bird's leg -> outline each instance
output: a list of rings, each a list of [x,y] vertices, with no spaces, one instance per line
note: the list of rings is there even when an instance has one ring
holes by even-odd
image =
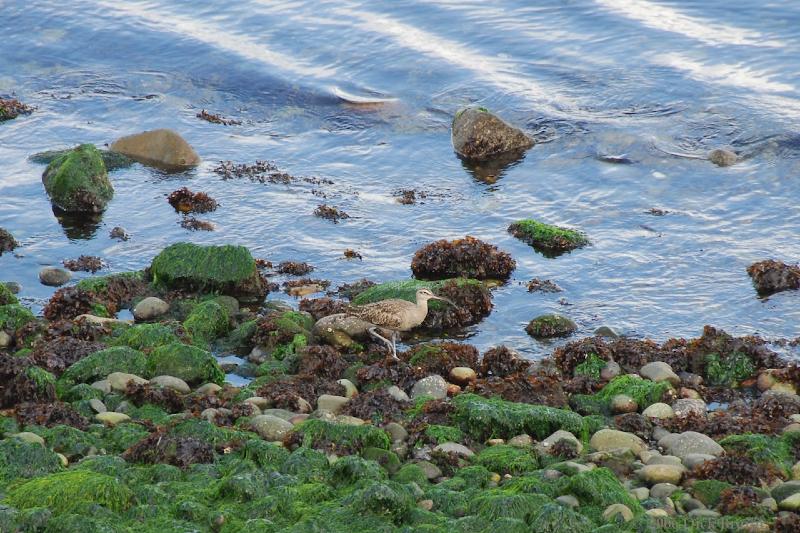
[[[393,355],[396,359],[396,355],[394,353],[394,345],[393,341],[390,341],[384,337],[380,335],[377,331],[377,327],[373,327],[368,330],[370,334],[379,339],[388,345],[391,350],[392,348],[393,354]]]
[[[398,358],[396,348],[396,339],[398,335],[396,331],[395,332],[393,329],[391,338],[392,342],[393,357],[397,360]]]

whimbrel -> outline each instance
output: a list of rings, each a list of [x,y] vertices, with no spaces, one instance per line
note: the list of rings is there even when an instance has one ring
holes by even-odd
[[[373,325],[368,331],[372,335],[386,343],[391,348],[393,357],[397,360],[396,347],[396,338],[399,332],[408,331],[418,326],[425,320],[428,310],[428,300],[433,299],[442,300],[454,305],[452,301],[435,295],[427,288],[421,288],[416,291],[416,303],[401,299],[388,299],[372,303],[349,308],[347,313]],[[380,328],[391,332],[391,340],[385,338],[376,331]]]

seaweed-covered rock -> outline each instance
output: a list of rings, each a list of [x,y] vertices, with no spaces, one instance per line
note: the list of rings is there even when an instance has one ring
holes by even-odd
[[[192,385],[197,385],[203,383],[211,383],[222,384],[226,376],[211,353],[194,346],[190,346],[178,343],[174,343],[156,348],[147,359],[147,369],[146,374],[150,376],[167,375],[177,377]]]
[[[388,450],[390,446],[390,440],[388,434],[382,429],[369,425],[353,425],[329,422],[318,419],[310,419],[295,427],[293,437],[298,439],[304,447],[320,449],[326,451],[340,453],[357,453],[366,448],[375,448]]]
[[[122,512],[130,507],[134,499],[132,491],[117,478],[85,470],[71,470],[39,477],[13,487],[8,493],[6,499],[12,505],[20,509],[26,509],[45,506],[57,514],[65,514],[77,512],[86,512],[86,506],[100,505],[113,512]]]
[[[449,375],[451,370],[456,367],[467,367],[472,368],[477,366],[478,352],[476,348],[470,345],[448,342],[439,343],[421,344],[414,346],[409,352],[404,355],[410,365],[422,368],[425,372],[444,376]]]
[[[157,129],[123,137],[115,141],[109,148],[113,151],[122,154],[144,164],[162,168],[166,170],[181,170],[198,165],[201,161],[199,156],[189,144],[175,131],[167,129]]]
[[[492,308],[491,293],[483,283],[474,279],[456,278],[451,280],[430,281],[408,280],[388,282],[372,286],[358,294],[352,301],[353,305],[361,305],[391,298],[405,299],[414,303],[416,291],[421,288],[428,288],[437,295],[450,299],[455,305],[432,299],[428,303],[428,313],[421,328],[435,331],[445,329],[461,327],[477,323],[490,313]]]
[[[539,533],[560,533],[566,531],[573,533],[590,533],[596,529],[595,524],[589,519],[567,507],[556,503],[551,503],[542,506],[537,514],[530,521],[530,531],[535,531]]]
[[[756,289],[760,295],[767,295],[782,291],[796,289],[800,288],[800,267],[786,264],[780,261],[772,260],[765,260],[753,264],[748,267],[747,271],[751,278]]]
[[[83,358],[69,367],[59,379],[58,386],[59,391],[65,391],[78,383],[89,383],[104,378],[113,372],[120,372],[139,375],[147,373],[148,363],[143,353],[126,346],[117,346],[98,351]]]
[[[16,479],[36,477],[59,471],[62,463],[56,453],[40,444],[26,442],[20,439],[12,438],[0,440],[0,486],[7,484]]]
[[[519,475],[528,472],[536,471],[539,467],[535,454],[530,450],[522,449],[507,445],[495,445],[487,448],[480,452],[476,459],[476,463],[485,467],[491,471],[501,474]]]
[[[262,298],[265,293],[264,284],[258,272],[255,261],[248,250],[242,246],[201,246],[189,243],[176,243],[162,250],[152,261],[150,271],[154,282],[175,289],[214,291],[242,298]]]
[[[86,144],[79,146],[65,155],[53,160],[48,166],[43,175],[43,183],[53,205],[66,212],[75,213],[98,213],[104,211],[108,203],[112,199],[114,190],[108,178],[107,171],[100,153],[94,145]]]
[[[34,315],[26,308],[20,304],[13,303],[0,306],[0,329],[12,333],[29,323],[35,320]]]
[[[129,462],[152,464],[168,464],[182,468],[186,468],[192,464],[211,463],[214,459],[213,447],[208,443],[192,437],[165,435],[161,433],[153,433],[132,446],[121,456]]]
[[[522,152],[534,145],[534,140],[520,130],[508,124],[485,109],[480,107],[461,109],[456,115],[453,122],[451,138],[454,149],[461,157],[473,161],[481,161],[490,159],[509,152]]]
[[[18,245],[18,243],[11,233],[4,229],[5,228],[0,228],[0,256],[4,252],[9,252],[14,250]]]
[[[452,399],[455,410],[453,417],[461,426],[463,430],[474,438],[484,440],[490,438],[509,438],[522,434],[529,434],[539,439],[543,439],[560,429],[579,435],[585,435],[585,425],[582,417],[574,412],[545,406],[516,403],[492,398],[488,399],[472,394],[461,394]]]
[[[225,335],[230,329],[230,317],[227,308],[212,300],[208,300],[197,305],[192,311],[184,322],[183,326],[185,330],[190,336],[194,344],[200,347],[207,348],[216,339]]]
[[[425,245],[416,252],[412,260],[411,268],[415,277],[420,279],[437,280],[458,277],[505,280],[509,278],[517,264],[509,254],[500,250],[495,246],[484,242],[474,237],[467,236],[461,239],[450,241],[444,239]]]
[[[257,321],[255,331],[252,336],[252,342],[263,349],[265,353],[277,359],[283,359],[288,355],[295,354],[297,350],[307,345],[313,323],[312,319],[304,313],[293,311],[285,311],[283,312],[273,312],[266,315]]]
[[[111,171],[131,166],[135,162],[122,154],[108,150],[98,150],[103,160],[107,171]],[[66,155],[73,150],[73,148],[61,150],[52,150],[36,153],[29,157],[29,161],[39,164],[49,165],[53,161],[61,157]]]
[[[526,332],[531,336],[538,339],[568,336],[576,331],[577,327],[575,323],[569,318],[554,314],[550,314],[537,317],[530,321],[526,328]]]
[[[590,242],[581,232],[547,224],[531,219],[523,219],[511,224],[508,229],[511,234],[545,255],[553,257],[586,245]]]
[[[51,401],[55,399],[55,390],[53,384],[54,376],[42,368],[32,365],[30,360],[3,353],[0,353],[0,407],[9,407],[25,401]]]
[[[127,328],[117,337],[113,340],[113,344],[120,346],[127,346],[135,350],[139,350],[145,352],[149,352],[160,346],[180,342],[174,331],[174,328],[166,324],[155,323],[153,324],[140,324]]]

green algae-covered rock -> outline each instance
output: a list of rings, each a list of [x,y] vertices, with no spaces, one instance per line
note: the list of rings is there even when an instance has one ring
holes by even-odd
[[[542,440],[560,428],[579,436],[584,436],[585,426],[582,416],[570,411],[545,406],[511,402],[495,398],[489,399],[473,394],[461,394],[452,399],[455,409],[454,418],[461,426],[463,430],[474,438],[481,440],[495,437],[507,439],[522,434],[528,434]]]
[[[664,393],[672,388],[668,381],[656,382],[641,378],[635,375],[625,375],[614,378],[599,391],[593,395],[574,394],[571,399],[571,406],[585,414],[606,414],[610,412],[612,399],[618,395],[625,395],[633,399],[639,407],[643,409],[650,405],[661,401]]]
[[[709,384],[718,386],[733,387],[740,381],[745,380],[753,376],[757,370],[756,366],[753,361],[746,353],[735,351],[725,356],[721,356],[718,354],[708,354],[705,358],[706,365],[705,370],[705,376]]]
[[[30,366],[25,371],[25,375],[36,388],[37,394],[42,397],[54,397],[56,380],[55,376],[53,374],[42,368],[37,366]]]
[[[354,425],[334,423],[318,419],[310,419],[295,427],[294,431],[302,436],[303,446],[311,448],[324,447],[330,448],[332,446],[344,452],[357,452],[369,447],[389,450],[391,442],[388,434],[382,429],[369,425]]]
[[[386,472],[376,461],[363,458],[356,455],[349,455],[340,458],[335,461],[331,467],[331,483],[336,487],[345,487],[363,480],[382,480],[386,479]]]
[[[537,515],[539,510],[545,505],[553,502],[550,498],[541,494],[517,494],[495,489],[484,491],[469,502],[469,514],[477,515],[493,521],[503,518],[511,518],[526,521]]]
[[[127,346],[133,349],[145,352],[149,352],[160,346],[179,342],[179,338],[175,334],[173,328],[168,325],[159,323],[137,325],[127,328],[117,337],[112,342],[116,345]]]
[[[66,212],[98,213],[104,211],[108,203],[112,199],[114,191],[108,177],[106,168],[100,153],[94,145],[84,144],[53,160],[48,166],[43,175],[43,183],[53,205]]]
[[[589,244],[589,240],[580,232],[547,224],[531,219],[524,219],[510,225],[508,231],[515,236],[546,256],[554,256]]]
[[[56,473],[30,480],[9,490],[6,500],[17,509],[26,509],[34,507],[47,507],[57,514],[64,514],[85,511],[88,505],[97,504],[115,512],[121,512],[130,507],[134,496],[129,488],[117,479],[113,477],[83,470],[71,470]]]
[[[30,443],[14,438],[0,440],[0,493],[6,484],[16,479],[35,477],[61,470],[61,462],[58,456],[51,450],[46,448],[40,444]]]
[[[13,332],[35,319],[35,318],[31,311],[19,304],[12,303],[10,304],[0,306],[0,330],[5,330],[11,332]]]
[[[537,470],[539,467],[536,457],[531,450],[526,450],[507,445],[495,445],[487,448],[480,452],[475,460],[477,464],[481,465],[493,472],[503,475],[507,474],[516,475]]]
[[[204,348],[208,348],[211,342],[227,333],[230,329],[230,319],[228,309],[215,301],[210,300],[201,303],[196,306],[189,315],[183,324],[184,328],[191,338],[194,345]]]
[[[18,304],[19,302],[17,298],[11,291],[4,283],[0,282],[0,306],[3,306],[11,304]]]
[[[255,261],[246,247],[229,245],[219,246],[202,246],[189,243],[177,243],[167,247],[152,260],[150,271],[154,282],[172,288],[208,291],[215,291],[233,296],[245,298],[262,298],[265,292],[263,282],[258,272]]]
[[[79,383],[89,383],[106,378],[110,374],[114,372],[121,372],[141,376],[145,374],[147,369],[147,360],[143,353],[126,346],[119,346],[104,349],[94,353],[76,362],[67,369],[58,381],[58,390],[62,393],[67,391],[73,386]]]
[[[560,533],[564,532],[577,533],[588,533],[595,530],[596,526],[592,521],[569,508],[556,503],[550,503],[541,507],[538,512],[530,521],[530,531],[535,531],[538,533]]]
[[[87,455],[91,448],[97,446],[98,442],[96,436],[88,432],[85,432],[71,426],[61,425],[57,425],[50,428],[38,428],[34,431],[45,439],[46,445],[54,451],[62,454],[70,459]]]
[[[599,522],[603,522],[601,518],[603,511],[611,504],[623,504],[636,514],[640,514],[644,511],[639,503],[620,482],[611,470],[604,467],[578,473],[566,478],[561,490],[562,494],[570,494],[578,498],[581,504],[579,512]]]
[[[197,347],[174,343],[156,348],[147,359],[147,375],[151,376],[166,375],[182,379],[190,385],[197,385],[203,383],[212,383],[223,384],[225,377],[224,373],[211,353]]]
[[[529,322],[525,329],[528,334],[533,337],[538,339],[568,336],[577,330],[577,325],[569,318],[554,314],[547,314],[535,318]]]

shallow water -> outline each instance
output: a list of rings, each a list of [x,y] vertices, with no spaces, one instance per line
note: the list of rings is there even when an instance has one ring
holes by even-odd
[[[800,6],[792,1],[726,3],[693,1],[603,0],[486,2],[459,0],[376,2],[247,0],[223,7],[215,1],[74,0],[63,8],[52,2],[0,0],[0,94],[13,94],[39,109],[31,116],[0,124],[0,223],[22,242],[17,255],[0,256],[0,279],[22,282],[24,301],[38,310],[54,290],[38,284],[38,268],[86,253],[103,257],[111,272],[143,268],[167,244],[178,241],[245,244],[260,258],[306,260],[318,269],[311,275],[337,284],[365,277],[378,281],[409,277],[412,252],[428,241],[471,234],[511,252],[519,264],[511,282],[495,290],[492,316],[468,331],[469,341],[483,349],[503,342],[534,358],[550,352],[554,345],[531,340],[522,329],[529,319],[553,311],[574,318],[585,336],[604,324],[624,334],[659,339],[698,335],[706,323],[736,334],[758,334],[774,339],[800,336],[800,291],[758,300],[744,268],[765,257],[794,262],[800,258]],[[169,175],[139,165],[112,173],[116,196],[98,226],[89,232],[61,227],[40,184],[43,167],[26,160],[33,153],[89,141],[102,146],[121,135],[158,127],[178,129],[205,160],[192,172]],[[542,142],[490,180],[462,164],[452,151],[448,129],[456,109],[467,104],[483,105],[535,135]],[[551,260],[506,234],[507,224],[524,216],[578,228],[590,235],[592,246]],[[222,179],[211,170],[221,159],[242,163],[269,159],[292,175],[328,178],[334,185],[281,185]],[[222,204],[216,212],[198,217],[216,224],[215,232],[188,232],[164,197],[182,185],[207,192]],[[731,168],[719,168],[699,158],[717,146],[731,146],[747,158]],[[311,214],[322,200],[345,210],[353,217],[336,225]],[[565,289],[559,294],[528,293],[524,284],[533,277],[550,278]],[[412,187],[430,194],[420,205],[399,205],[392,193]],[[244,122],[238,126],[213,125],[194,117],[202,108]],[[109,239],[110,228],[120,225],[133,236],[126,243]],[[360,251],[363,261],[343,259],[347,247]],[[602,156],[624,156],[631,164],[608,163]],[[670,211],[663,217],[646,213],[652,207]]]

